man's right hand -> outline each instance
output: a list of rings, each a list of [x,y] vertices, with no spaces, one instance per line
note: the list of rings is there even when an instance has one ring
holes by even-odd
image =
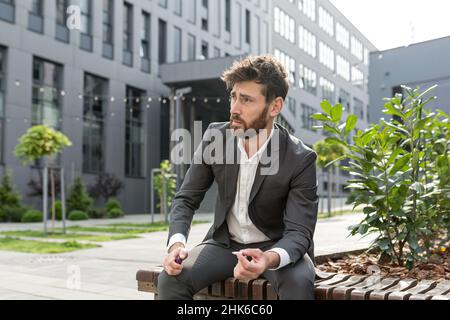
[[[166,257],[163,263],[164,270],[165,270],[168,275],[175,276],[181,273],[182,269],[182,264],[177,263],[176,260],[178,257],[184,260],[187,258],[188,254],[187,250],[185,249],[183,244],[179,243],[175,243],[169,250],[169,254]]]

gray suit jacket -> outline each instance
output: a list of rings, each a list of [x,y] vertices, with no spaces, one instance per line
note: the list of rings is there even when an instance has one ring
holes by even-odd
[[[294,264],[307,253],[314,262],[314,247],[313,238],[317,217],[318,205],[316,167],[315,163],[317,156],[315,152],[303,144],[301,140],[293,136],[282,126],[275,124],[275,132],[279,134],[279,139],[275,139],[275,134],[269,142],[267,148],[267,155],[280,155],[272,158],[270,165],[279,169],[272,175],[261,174],[267,162],[262,159],[257,170],[249,201],[249,216],[254,225],[268,237],[274,241],[273,247],[278,247],[286,250]],[[230,238],[226,221],[226,216],[233,205],[235,199],[239,169],[239,163],[229,164],[212,163],[206,154],[207,148],[212,145],[211,139],[212,129],[219,130],[223,133],[223,140],[213,142],[221,144],[230,146],[234,152],[235,159],[239,159],[239,150],[237,146],[237,140],[229,133],[229,123],[211,123],[203,138],[202,142],[194,154],[194,161],[187,172],[182,186],[172,201],[169,234],[169,238],[176,233],[180,233],[188,237],[194,213],[199,207],[206,193],[215,180],[218,188],[213,224],[203,241],[212,239],[226,246],[230,245]]]

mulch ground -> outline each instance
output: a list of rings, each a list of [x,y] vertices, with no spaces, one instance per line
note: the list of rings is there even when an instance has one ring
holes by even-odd
[[[338,259],[328,259],[328,261],[318,266],[318,269],[327,272],[340,273],[356,275],[363,275],[372,274],[373,270],[379,270],[383,277],[387,276],[405,278],[412,278],[420,280],[432,280],[439,281],[450,280],[450,254],[449,245],[439,246],[434,249],[434,253],[427,262],[417,263],[413,269],[409,270],[405,267],[398,266],[394,263],[383,263],[379,261],[381,254],[371,253],[366,253],[359,255],[347,255]]]

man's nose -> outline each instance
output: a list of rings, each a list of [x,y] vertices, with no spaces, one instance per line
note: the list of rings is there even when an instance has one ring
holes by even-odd
[[[237,99],[236,101],[232,102],[231,101],[230,108],[230,113],[232,114],[236,114],[240,115],[242,111],[241,105],[239,103]]]

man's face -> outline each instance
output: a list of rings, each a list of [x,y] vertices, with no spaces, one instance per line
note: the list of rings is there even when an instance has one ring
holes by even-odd
[[[262,93],[263,86],[253,81],[237,82],[233,88],[230,95],[231,100],[230,105],[230,127],[237,135],[243,135],[247,130],[252,129],[257,133],[266,128],[270,119],[269,110],[270,106],[266,101],[265,97]]]

